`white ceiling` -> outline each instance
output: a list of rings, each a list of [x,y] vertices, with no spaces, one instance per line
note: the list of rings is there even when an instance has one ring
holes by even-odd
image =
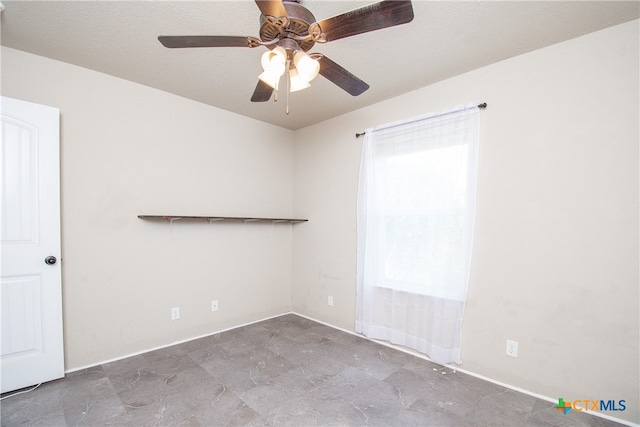
[[[290,115],[285,114],[284,93],[278,102],[252,103],[250,99],[261,71],[260,57],[266,48],[222,48],[166,49],[157,41],[157,35],[220,35],[259,36],[259,10],[253,0],[209,1],[5,1],[1,19],[1,41],[3,45],[106,73],[290,129],[298,129],[362,107],[495,62],[639,17],[640,1],[413,1],[415,19],[410,23],[314,46],[310,51],[324,54],[369,84],[371,88],[358,97],[353,97],[319,75],[310,88],[290,95]],[[302,4],[319,20],[376,2],[344,0],[302,0]]]

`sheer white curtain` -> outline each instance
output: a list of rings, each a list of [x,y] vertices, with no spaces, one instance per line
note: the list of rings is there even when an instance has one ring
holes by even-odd
[[[478,139],[478,107],[469,105],[366,130],[362,156],[358,198],[358,236],[357,307],[356,330],[371,338],[385,340],[420,351],[439,363],[460,363],[461,330],[470,270],[475,204]]]

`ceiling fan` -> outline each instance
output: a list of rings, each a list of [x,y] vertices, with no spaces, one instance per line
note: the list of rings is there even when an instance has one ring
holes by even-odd
[[[285,73],[287,93],[310,87],[309,83],[318,73],[353,96],[358,96],[368,89],[369,85],[327,57],[319,53],[306,53],[316,43],[324,43],[409,22],[414,18],[411,1],[393,0],[386,0],[322,20],[317,21],[311,12],[303,6],[299,4],[299,0],[254,0],[261,11],[259,37],[225,36],[158,36],[159,41],[167,48],[225,47],[250,47],[266,46],[270,51],[264,53],[261,60],[264,71],[259,77],[258,83],[251,98],[251,102],[263,102],[269,100],[273,92],[278,90],[280,78]]]

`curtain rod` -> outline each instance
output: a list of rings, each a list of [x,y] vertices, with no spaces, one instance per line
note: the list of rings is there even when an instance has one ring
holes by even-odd
[[[485,109],[487,107],[487,103],[485,102],[478,105],[477,104],[477,108],[481,109]],[[445,115],[457,112],[458,111],[454,111],[452,112],[448,112],[438,115],[429,117],[429,118],[442,116]],[[355,136],[357,138],[366,134],[366,132],[362,132],[360,133],[356,133]]]

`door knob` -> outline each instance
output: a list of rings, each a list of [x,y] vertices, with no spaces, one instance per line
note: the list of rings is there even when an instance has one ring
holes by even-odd
[[[57,258],[54,256],[47,256],[44,261],[45,261],[45,263],[49,265],[53,265],[57,262]]]

